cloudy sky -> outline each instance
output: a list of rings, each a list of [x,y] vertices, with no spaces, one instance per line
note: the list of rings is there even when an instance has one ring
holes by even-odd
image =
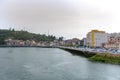
[[[45,34],[52,34],[58,36],[63,36],[67,39],[68,38],[72,38],[77,37],[81,39],[82,38],[86,36],[87,32],[88,32],[93,29],[96,29],[103,30],[110,33],[115,32],[120,32],[119,28],[120,26],[120,1],[118,0],[0,0],[0,29],[8,29],[11,27],[16,29],[17,30],[25,29],[26,30],[30,32]]]

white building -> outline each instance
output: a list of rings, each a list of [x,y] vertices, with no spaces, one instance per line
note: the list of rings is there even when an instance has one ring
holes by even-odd
[[[103,43],[107,43],[108,41],[108,34],[103,31],[95,30],[93,30],[87,34],[87,46],[90,47],[102,47]]]

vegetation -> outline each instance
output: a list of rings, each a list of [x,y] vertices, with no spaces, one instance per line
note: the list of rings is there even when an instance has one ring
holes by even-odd
[[[37,42],[42,41],[48,41],[51,42],[49,41],[59,40],[59,41],[63,40],[63,37],[59,37],[58,40],[55,36],[51,35],[48,35],[48,36],[44,34],[40,34],[30,33],[31,32],[20,30],[22,31],[15,31],[15,29],[11,29],[11,27],[9,30],[5,29],[7,30],[3,29],[5,30],[1,29],[3,30],[0,29],[0,45],[4,45],[5,44],[5,40],[7,39],[20,40],[33,40]]]
[[[120,54],[113,54],[105,53],[103,54],[97,54],[89,58],[91,61],[97,61],[107,63],[120,64]]]

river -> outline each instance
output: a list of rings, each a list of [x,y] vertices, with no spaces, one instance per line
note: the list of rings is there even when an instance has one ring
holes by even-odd
[[[92,62],[85,58],[80,56],[72,55],[71,53],[64,51],[60,49],[54,48],[0,48],[0,80],[120,80],[120,65],[114,65],[110,64],[98,63]]]

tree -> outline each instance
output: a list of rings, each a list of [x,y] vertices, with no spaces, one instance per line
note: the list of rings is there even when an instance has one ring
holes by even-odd
[[[63,37],[59,37],[58,40],[59,41],[63,41]]]
[[[15,30],[13,27],[12,31],[14,32]]]

